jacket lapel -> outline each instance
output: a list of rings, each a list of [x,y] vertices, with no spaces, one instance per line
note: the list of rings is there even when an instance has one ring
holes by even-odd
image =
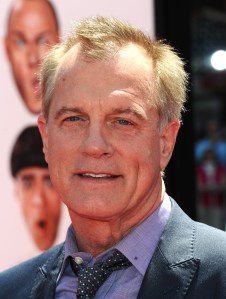
[[[174,299],[181,299],[185,297],[199,265],[199,260],[194,258],[193,252],[195,235],[195,224],[179,207],[171,198],[172,206],[171,214],[163,234],[157,248],[149,265],[142,283],[140,291],[138,295],[138,299],[157,299],[161,298]]]
[[[62,245],[57,247],[50,253],[52,254],[48,256],[48,258],[42,266],[37,268],[37,273],[35,281],[32,289],[30,298],[33,299],[54,299],[55,297],[56,282],[63,262],[64,254],[64,246]]]

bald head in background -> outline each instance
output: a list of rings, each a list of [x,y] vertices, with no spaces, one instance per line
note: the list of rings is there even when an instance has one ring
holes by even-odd
[[[7,31],[5,39],[5,46],[8,59],[10,63],[13,76],[19,92],[27,108],[31,113],[36,114],[40,112],[41,108],[41,96],[38,90],[38,74],[40,65],[44,57],[52,46],[56,44],[59,40],[59,27],[56,13],[51,3],[46,0],[17,0],[12,3],[7,22]]]

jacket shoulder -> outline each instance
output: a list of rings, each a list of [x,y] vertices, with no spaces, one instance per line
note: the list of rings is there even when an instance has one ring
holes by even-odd
[[[216,261],[216,259],[219,263],[219,267],[221,264],[223,258],[224,262],[224,267],[225,269],[226,257],[226,232],[216,228],[210,226],[203,223],[195,222],[196,232],[194,246],[194,255],[196,256],[200,256],[203,258],[207,257],[209,261]]]
[[[1,272],[0,275],[0,299],[10,298],[19,299],[29,298],[29,295],[38,271],[44,266],[47,268],[51,268],[54,261],[62,252],[64,247],[64,243],[57,245],[41,254],[37,256],[19,264]]]

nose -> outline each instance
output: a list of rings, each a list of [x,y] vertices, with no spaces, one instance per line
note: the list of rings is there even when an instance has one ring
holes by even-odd
[[[104,156],[108,157],[112,156],[113,152],[113,148],[111,142],[111,137],[108,131],[99,125],[97,124],[93,124],[95,125],[90,125],[86,132],[81,144],[81,150],[84,155],[87,155],[96,158],[100,158]]]
[[[45,196],[43,188],[41,186],[36,188],[33,194],[32,201],[33,206],[40,207],[44,206],[45,204]]]
[[[27,52],[27,59],[29,67],[37,67],[40,63],[41,62],[40,55],[38,48],[36,45],[29,45]]]

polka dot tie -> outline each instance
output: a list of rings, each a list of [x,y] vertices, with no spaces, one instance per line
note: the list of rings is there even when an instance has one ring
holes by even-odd
[[[70,260],[71,266],[74,272],[78,277],[78,281],[77,298],[82,299],[90,299],[94,297],[98,289],[111,274],[113,272],[121,269],[126,268],[132,265],[130,262],[120,251],[116,250],[113,255],[106,259],[103,263],[92,266],[94,267],[89,267],[83,268],[81,264],[75,262],[75,259],[71,258]]]

